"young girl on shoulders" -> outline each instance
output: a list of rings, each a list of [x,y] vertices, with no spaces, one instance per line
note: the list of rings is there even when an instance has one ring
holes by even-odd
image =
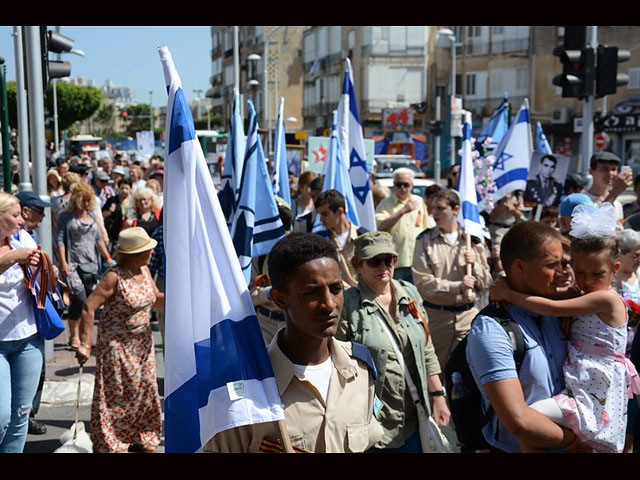
[[[606,202],[596,209],[591,205],[579,205],[573,212],[571,236],[572,263],[579,296],[563,300],[555,300],[523,294],[510,289],[507,281],[500,281],[491,287],[491,300],[510,302],[540,315],[555,317],[574,317],[571,325],[567,359],[564,365],[565,391],[551,398],[534,403],[531,407],[539,411],[560,425],[570,429],[584,442],[598,452],[621,452],[625,442],[627,396],[640,392],[640,380],[632,363],[625,358],[627,314],[625,301],[611,286],[612,279],[620,267],[618,241],[616,237],[615,208]],[[523,451],[536,451],[528,445],[521,445]]]

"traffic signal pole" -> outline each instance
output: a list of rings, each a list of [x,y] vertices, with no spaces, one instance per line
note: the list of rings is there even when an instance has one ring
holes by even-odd
[[[29,146],[29,134],[28,117],[27,94],[25,84],[23,44],[23,35],[24,27],[20,26],[14,26],[14,43],[16,70],[17,110],[18,134],[18,149],[20,161],[20,176],[19,191],[32,191],[32,187],[29,166],[30,157]]]
[[[594,121],[593,123],[594,109],[594,89],[592,85],[590,96],[585,97],[583,112],[583,129],[581,141],[582,147],[582,170],[584,174],[589,173],[590,165],[590,161],[593,151]],[[595,55],[597,47],[597,26],[587,26],[586,47],[593,50]]]

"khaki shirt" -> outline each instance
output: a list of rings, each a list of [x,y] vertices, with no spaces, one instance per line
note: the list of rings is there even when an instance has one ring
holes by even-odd
[[[358,284],[358,275],[351,262],[355,252],[355,239],[359,236],[357,227],[351,223],[350,224],[349,236],[344,246],[339,245],[336,234],[334,232],[330,232],[330,239],[337,249],[338,253],[340,271],[343,282],[344,288],[347,289]]]
[[[375,381],[366,364],[352,357],[351,344],[330,338],[329,345],[333,367],[326,404],[311,383],[299,380],[295,374],[293,365],[279,348],[276,335],[268,349],[279,393],[283,403],[286,425],[293,447],[309,452],[324,453],[365,452],[382,437],[382,428],[373,415]],[[204,451],[227,453],[258,453],[264,437],[269,437],[278,441],[280,437],[276,423],[270,422],[239,427],[219,433],[205,446]]]
[[[466,272],[466,262],[464,256],[466,244],[462,230],[458,230],[458,238],[453,244],[443,235],[437,226],[422,233],[417,239],[413,259],[412,272],[414,283],[424,300],[438,305],[449,306],[463,305],[476,301],[476,291],[487,289],[491,281],[490,270],[487,262],[484,244],[471,244],[477,257],[472,269],[472,274],[476,279],[475,287],[470,300],[462,292],[462,280]]]
[[[402,216],[389,232],[393,239],[394,245],[398,253],[398,261],[395,268],[411,267],[416,238],[420,232],[429,227],[429,222],[426,204],[421,197],[411,194],[404,203],[395,195],[381,200],[376,209],[375,219],[378,226],[385,220],[402,209],[409,200],[414,200],[420,205],[419,208]]]
[[[270,289],[267,287],[254,287],[250,293],[252,302],[255,308],[258,321],[266,344],[269,345],[276,332],[285,325],[284,317],[284,313],[272,300],[268,294]],[[252,258],[251,271],[251,281],[253,281],[258,274],[268,274],[268,253],[263,263],[260,263],[261,257]],[[267,316],[264,308],[270,313]]]
[[[419,310],[427,322],[427,315],[421,304],[420,296],[414,286],[404,281],[392,280],[392,286],[396,300],[395,320],[388,312],[370,289],[361,281],[358,286],[345,292],[345,301],[336,338],[364,344],[371,353],[378,369],[378,378],[376,384],[376,394],[383,403],[378,418],[384,430],[384,436],[376,448],[397,448],[403,446],[405,441],[418,431],[418,423],[417,412],[407,385],[403,370],[387,336],[379,326],[377,317],[381,315],[394,336],[411,377],[421,395],[426,411],[430,412],[427,382],[428,377],[440,374],[441,370],[430,335],[428,341],[421,320],[412,316],[408,307],[410,301],[415,301]]]

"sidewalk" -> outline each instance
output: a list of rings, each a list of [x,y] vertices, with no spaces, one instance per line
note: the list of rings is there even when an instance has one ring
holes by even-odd
[[[79,374],[79,366],[73,351],[67,346],[68,340],[68,330],[54,340],[54,361],[46,362],[45,369],[45,379],[40,408],[36,416],[36,420],[43,423],[47,426],[47,433],[43,435],[28,435],[24,453],[51,453],[61,445],[59,439],[62,434],[72,426],[75,420],[75,411]],[[81,380],[81,396],[79,412],[79,421],[84,422],[85,427],[88,431],[95,374],[96,360],[93,350],[90,359],[85,363]],[[155,348],[158,381],[161,400],[164,407],[164,367],[163,346],[157,322],[152,322],[152,326]],[[98,327],[97,323],[94,327],[94,346]],[[159,453],[164,452],[164,442],[158,448]]]

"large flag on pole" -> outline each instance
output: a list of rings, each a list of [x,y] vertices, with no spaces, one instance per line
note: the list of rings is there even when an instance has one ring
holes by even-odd
[[[217,433],[236,426],[282,420],[284,416],[273,372],[251,300],[201,147],[196,137],[191,113],[169,50],[164,46],[159,49],[169,96],[167,110],[164,191],[164,240],[166,255],[165,321],[166,331],[165,362],[165,447],[167,452],[198,452]]]
[[[496,160],[494,166],[494,178],[497,191],[494,197],[496,201],[513,191],[526,189],[526,182],[533,150],[528,100],[526,98],[519,111],[515,120],[511,125],[506,135],[502,140],[494,153]]]
[[[274,193],[291,205],[291,197],[289,181],[287,155],[283,115],[284,101],[284,97],[281,97],[278,116],[276,125],[275,136],[274,161],[274,170],[273,181]]]
[[[535,151],[541,153],[548,154],[552,154],[552,151],[545,135],[542,129],[540,122],[536,122],[536,144]]]
[[[231,230],[233,241],[247,285],[250,283],[251,265],[251,258],[267,254],[279,239],[286,235],[279,214],[267,168],[264,154],[258,131],[257,117],[253,103],[249,100],[249,126],[243,170],[237,209],[235,213]]]
[[[349,221],[357,226],[361,226],[356,207],[356,202],[351,184],[348,167],[344,159],[344,151],[341,146],[337,131],[337,112],[334,112],[334,116],[330,141],[329,154],[323,170],[324,179],[322,191],[332,190],[337,190],[344,196],[346,208],[345,213]],[[320,215],[316,215],[316,219],[312,231],[313,233],[324,234],[326,230],[320,220]]]
[[[460,173],[458,189],[461,203],[461,208],[458,218],[458,222],[462,225],[464,233],[483,239],[483,228],[480,219],[476,189],[472,155],[471,128],[471,113],[466,111],[463,128],[461,170]]]
[[[218,194],[219,199],[228,227],[230,228],[237,206],[239,192],[245,153],[246,139],[240,111],[240,99],[238,91],[234,89],[233,113],[230,121],[223,173],[221,179],[221,188]]]
[[[499,144],[507,132],[508,128],[508,113],[509,107],[508,98],[508,94],[505,92],[503,99],[490,118],[486,126],[476,140],[476,144],[482,145],[490,136],[491,139],[490,150],[494,150]]]
[[[346,69],[343,86],[343,90],[338,109],[337,127],[339,140],[344,152],[344,160],[348,162],[351,182],[355,200],[357,213],[361,226],[370,231],[376,231],[375,212],[369,178],[369,174],[367,166],[363,134],[357,106],[357,100],[353,82],[353,78],[350,60],[346,58]]]

